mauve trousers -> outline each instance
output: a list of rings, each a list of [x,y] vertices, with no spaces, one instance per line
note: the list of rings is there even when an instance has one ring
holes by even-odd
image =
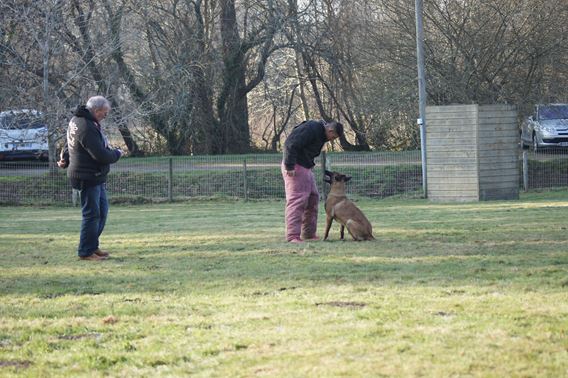
[[[286,235],[287,241],[298,239],[308,239],[316,237],[319,197],[315,177],[312,170],[295,164],[295,176],[287,176],[284,164],[281,164],[281,170],[285,185],[286,203],[285,213]]]

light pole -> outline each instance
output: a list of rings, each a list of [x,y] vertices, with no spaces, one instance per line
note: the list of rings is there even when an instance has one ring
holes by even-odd
[[[424,198],[427,198],[427,179],[426,156],[426,116],[425,112],[426,104],[425,74],[424,61],[424,50],[423,46],[424,42],[423,23],[423,0],[415,0],[416,33],[417,57],[418,78],[419,98],[419,117],[417,121],[420,128],[421,146],[422,176]]]

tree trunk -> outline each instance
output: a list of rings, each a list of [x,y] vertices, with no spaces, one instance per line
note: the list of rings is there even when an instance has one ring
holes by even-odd
[[[245,59],[237,23],[234,0],[221,0],[221,33],[223,48],[223,86],[217,104],[220,121],[220,127],[222,128],[221,139],[222,153],[244,153],[250,151],[250,134],[248,122],[248,105],[246,95],[246,72]]]
[[[297,33],[299,29],[297,0],[289,0],[289,11],[293,29],[290,34],[290,38],[294,47],[294,56],[295,70],[297,77],[300,92],[299,96],[301,101],[303,114],[305,119],[306,120],[310,119],[309,107],[305,92],[305,85],[303,63],[298,41],[300,37]]]
[[[198,56],[205,57],[205,62],[201,64],[190,64],[189,69],[194,79],[194,84],[191,90],[194,103],[194,113],[195,125],[191,138],[191,144],[192,152],[196,154],[217,154],[222,153],[223,149],[220,143],[222,136],[219,129],[219,123],[214,114],[212,99],[211,88],[208,82],[207,74],[204,66],[208,63],[206,51],[206,27],[202,11],[202,1],[199,0],[194,3],[194,11],[197,22],[196,31],[196,35]]]

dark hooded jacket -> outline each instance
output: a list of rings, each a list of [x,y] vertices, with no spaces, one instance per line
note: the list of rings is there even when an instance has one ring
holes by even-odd
[[[110,164],[114,163],[119,160],[121,154],[119,150],[109,148],[106,140],[101,130],[101,126],[86,107],[80,105],[71,120],[67,132],[67,146],[69,157],[69,165],[67,170],[67,174],[73,186],[79,189],[85,186],[95,185],[104,183],[110,170]]]
[[[327,140],[325,132],[325,122],[316,120],[307,120],[296,126],[286,140],[284,146],[284,163],[287,170],[293,170],[295,164],[309,169],[315,166],[314,159],[320,154],[323,147]]]

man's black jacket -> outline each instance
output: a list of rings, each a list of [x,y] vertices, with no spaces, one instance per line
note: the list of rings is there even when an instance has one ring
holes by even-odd
[[[66,173],[72,182],[81,181],[85,181],[91,184],[99,184],[105,182],[107,175],[110,170],[110,164],[117,162],[121,155],[119,151],[109,148],[98,123],[91,113],[83,106],[79,106],[74,116],[70,121],[67,133],[67,146],[69,157],[69,165]]]
[[[310,169],[315,165],[314,160],[320,153],[327,140],[325,132],[325,121],[310,120],[303,122],[295,127],[287,139],[284,146],[284,163],[287,170],[293,170],[296,163],[303,167]]]

